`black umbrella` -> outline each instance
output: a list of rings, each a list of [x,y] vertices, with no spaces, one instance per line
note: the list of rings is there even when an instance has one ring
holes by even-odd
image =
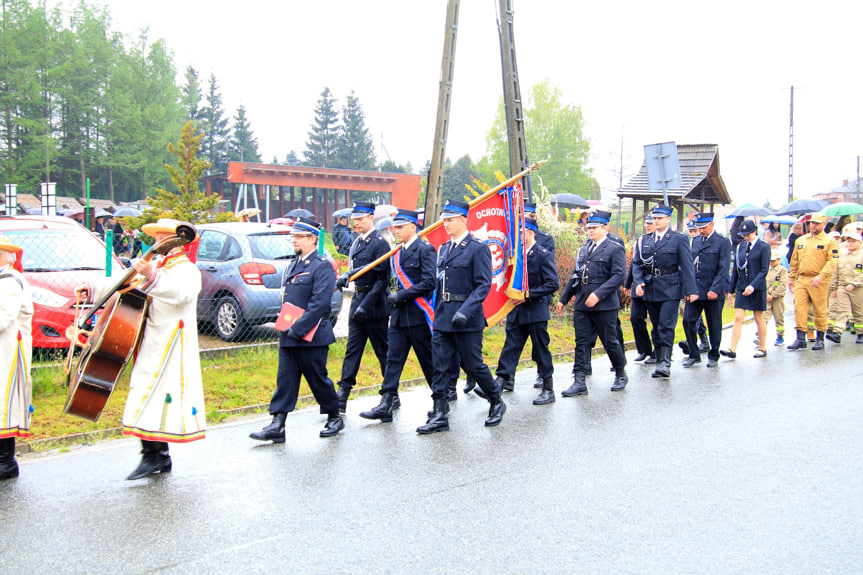
[[[314,219],[315,215],[310,211],[306,209],[300,208],[296,208],[286,213],[284,217],[297,218],[301,217]]]
[[[800,215],[820,211],[823,206],[821,202],[810,199],[802,199],[793,201],[776,211],[774,215]]]
[[[585,199],[578,195],[570,193],[561,193],[559,194],[555,194],[550,197],[552,205],[556,205],[560,207],[587,209],[591,207]]]

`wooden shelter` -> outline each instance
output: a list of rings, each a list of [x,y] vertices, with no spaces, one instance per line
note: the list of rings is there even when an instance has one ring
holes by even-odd
[[[713,212],[716,204],[722,205],[731,203],[730,197],[720,174],[718,144],[679,144],[677,147],[682,188],[671,188],[667,190],[669,204],[677,211],[677,229],[682,230],[687,205],[699,212]],[[632,222],[643,220],[645,214],[652,209],[652,204],[663,203],[663,189],[652,189],[648,178],[646,163],[643,163],[638,173],[621,188],[617,192],[618,200],[632,199]],[[640,202],[641,209],[637,210]],[[641,215],[636,217],[639,210]]]

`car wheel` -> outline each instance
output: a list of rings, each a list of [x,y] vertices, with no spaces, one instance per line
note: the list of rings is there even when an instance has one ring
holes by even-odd
[[[219,337],[225,341],[235,341],[246,332],[246,323],[243,317],[242,311],[236,299],[230,296],[227,296],[220,299],[217,304],[215,315],[216,319],[215,324],[216,331]]]

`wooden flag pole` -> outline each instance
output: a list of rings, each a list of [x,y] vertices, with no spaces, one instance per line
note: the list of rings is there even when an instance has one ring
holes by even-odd
[[[541,160],[536,162],[526,169],[479,196],[470,202],[470,208],[484,201],[501,190],[513,184],[529,173],[538,169],[549,160]],[[392,256],[403,247],[400,242],[388,252],[372,262],[356,270],[351,271],[350,281],[353,281]],[[421,239],[442,225],[443,221],[441,219],[419,232],[418,234]]]

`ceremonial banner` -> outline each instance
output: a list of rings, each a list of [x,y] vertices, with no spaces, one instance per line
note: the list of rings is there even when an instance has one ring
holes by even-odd
[[[482,195],[471,202],[468,216],[467,227],[472,235],[489,246],[492,260],[492,280],[490,292],[484,303],[484,313],[489,326],[493,325],[505,317],[514,306],[524,300],[527,289],[527,278],[524,266],[525,262],[523,204],[522,190],[520,186],[515,186]],[[441,222],[437,222],[422,233],[423,237],[437,248],[450,239]]]

